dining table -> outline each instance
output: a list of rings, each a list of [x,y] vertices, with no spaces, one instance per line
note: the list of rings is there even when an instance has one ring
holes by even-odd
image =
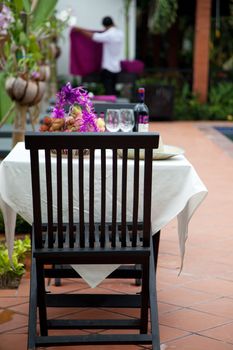
[[[192,164],[187,159],[183,153],[167,159],[157,159],[153,161],[152,211],[151,212],[151,221],[152,233],[156,235],[162,229],[173,219],[177,218],[178,223],[177,228],[177,233],[179,238],[180,258],[181,256],[180,271],[181,271],[184,259],[186,242],[188,235],[188,228],[191,217],[207,195],[208,191]],[[25,148],[24,142],[19,142],[3,160],[0,164],[0,207],[3,215],[5,228],[5,235],[10,258],[14,247],[16,218],[18,214],[31,225],[33,220],[31,180],[30,153]],[[77,265],[72,266],[91,287],[95,287],[119,266],[113,265],[106,265],[98,266],[98,270],[92,265]],[[128,166],[133,166],[133,160],[128,159]],[[46,208],[46,195],[41,201]],[[62,164],[65,168],[67,160],[63,158]],[[40,157],[40,162],[44,164],[44,157]],[[73,160],[78,163],[78,158]]]

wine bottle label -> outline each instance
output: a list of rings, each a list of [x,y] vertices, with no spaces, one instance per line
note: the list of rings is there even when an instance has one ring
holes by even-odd
[[[139,115],[138,131],[141,132],[147,132],[149,129],[149,116],[147,115]]]

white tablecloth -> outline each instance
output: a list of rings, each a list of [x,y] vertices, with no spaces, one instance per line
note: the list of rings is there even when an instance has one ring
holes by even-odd
[[[156,161],[153,162],[154,182],[152,193],[152,231],[155,233],[160,230],[176,216],[178,220],[178,230],[181,259],[181,267],[182,267],[185,250],[185,244],[188,234],[188,224],[193,214],[207,194],[207,190],[193,167],[187,159],[181,155],[166,160]],[[32,214],[32,205],[29,152],[24,147],[24,142],[19,142],[0,165],[0,206],[3,213],[5,225],[5,233],[10,255],[12,253],[14,237],[16,213],[23,217],[30,225],[33,219]],[[98,271],[95,266],[87,265],[78,265],[72,267],[74,267],[86,281],[89,285],[93,287],[100,283],[103,279],[115,269],[118,265],[98,266]]]

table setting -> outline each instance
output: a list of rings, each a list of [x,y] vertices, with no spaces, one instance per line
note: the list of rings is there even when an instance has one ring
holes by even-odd
[[[153,235],[157,233],[176,217],[178,222],[178,232],[181,262],[179,267],[182,269],[185,252],[185,245],[188,235],[188,227],[191,217],[207,195],[207,190],[191,163],[185,158],[184,150],[178,147],[164,144],[161,135],[159,145],[153,154],[153,179],[151,224]],[[122,132],[131,132],[134,126],[134,119],[133,110],[125,108],[120,109],[108,108],[104,119],[96,116],[85,91],[80,88],[73,89],[68,83],[65,88],[59,93],[57,102],[50,116],[45,118],[41,126],[41,132],[51,132],[58,131],[67,132],[78,131],[107,132]],[[32,202],[30,164],[29,151],[25,149],[25,142],[18,142],[9,154],[0,164],[0,207],[3,214],[5,226],[5,234],[10,257],[13,251],[16,213],[30,224],[32,224]],[[117,266],[103,266],[96,271],[94,266],[80,266],[72,266],[92,288],[102,282]],[[107,179],[112,165],[112,157],[111,152],[107,159],[106,170],[107,186],[111,186],[111,179]],[[133,173],[134,154],[129,148],[128,153],[128,171]],[[85,157],[84,166],[88,172],[89,159],[88,152]],[[62,167],[67,167],[66,150],[62,159]],[[40,165],[42,170],[45,163],[44,155],[40,154]],[[67,115],[64,110],[64,106],[67,102],[68,95],[70,104]],[[41,199],[46,213],[46,198],[42,193]],[[120,159],[124,146],[117,151]],[[100,171],[100,162],[96,170],[97,178]],[[140,162],[143,162],[144,154],[140,152]],[[74,164],[79,162],[78,154],[74,159]],[[56,168],[56,156],[51,164]],[[111,213],[106,212],[106,221]],[[64,212],[64,219],[69,213]],[[66,178],[64,178],[64,192],[65,188]],[[56,203],[53,208],[56,212]],[[78,201],[76,205],[78,213]],[[96,205],[98,209],[98,199]],[[88,216],[88,206],[86,211]],[[78,101],[79,105],[74,103]]]
[[[179,155],[165,160],[157,160],[153,162],[153,168],[155,185],[153,186],[152,199],[152,232],[155,234],[169,223],[173,218],[177,217],[178,223],[178,232],[181,261],[181,267],[182,267],[185,251],[185,243],[188,236],[188,225],[191,218],[195,211],[202,202],[207,194],[207,190],[193,167],[183,155]],[[29,152],[25,149],[24,143],[20,141],[0,165],[0,206],[3,213],[5,225],[5,233],[9,251],[11,255],[14,242],[14,232],[16,213],[17,213],[30,224],[32,223],[32,203],[30,183],[30,161]],[[102,271],[97,272],[89,267],[82,266],[77,269],[89,285],[94,286],[101,282],[115,267],[103,267]],[[62,166],[66,167],[66,160],[64,157]],[[45,205],[46,207],[46,198],[41,198]],[[43,166],[44,161],[42,156],[41,161],[41,166]],[[108,162],[111,167],[111,155]],[[129,167],[132,166],[129,159]],[[74,162],[79,162],[77,158]],[[54,158],[54,167],[56,163]],[[88,158],[86,162],[88,165]]]

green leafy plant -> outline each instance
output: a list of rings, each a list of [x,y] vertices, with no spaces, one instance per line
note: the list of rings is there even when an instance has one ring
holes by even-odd
[[[230,23],[228,19],[232,17],[221,17],[219,20],[219,27],[220,28],[216,29],[216,24],[213,19],[211,23],[210,49],[209,54],[210,52],[210,65],[211,69],[222,70],[228,71],[232,70],[232,65],[231,61],[233,58],[233,43],[232,39],[233,29],[233,24]]]
[[[20,276],[19,277],[23,275],[25,271],[24,268],[24,264],[19,262],[18,258],[16,254],[13,254],[12,258],[12,262],[10,261],[8,255],[8,251],[7,249],[3,244],[0,248],[0,276],[2,276],[6,274],[10,275],[11,277],[18,276]]]
[[[41,1],[37,1],[36,6],[33,8],[29,0],[22,1],[14,0],[7,0],[5,3],[5,9],[9,11],[10,15],[13,19],[8,25],[6,41],[4,48],[4,54],[6,59],[3,70],[12,75],[27,75],[26,78],[36,71],[39,63],[43,59],[39,40],[42,32],[45,32],[46,28],[46,21],[53,11],[57,1],[52,0],[47,2],[43,2],[43,6],[41,6]]]
[[[229,119],[229,116],[232,116],[233,112],[233,83],[231,82],[222,82],[212,87],[211,88],[209,94],[209,104],[208,102],[209,110],[209,119],[213,119],[225,120]]]
[[[27,253],[31,251],[31,241],[29,236],[27,234],[24,239],[16,239],[14,242],[14,254],[18,257],[18,261],[23,264]]]
[[[178,76],[168,76],[157,75],[153,76],[146,76],[136,81],[136,87],[144,86],[163,85],[169,85],[174,86],[175,93],[174,108],[174,120],[179,120],[233,120],[233,83],[230,81],[224,81],[211,84],[209,89],[208,102],[203,104],[199,102],[198,95],[192,92],[190,84],[187,81],[182,83],[182,77]]]
[[[201,104],[198,99],[198,96],[192,93],[190,88],[188,84],[184,84],[181,90],[176,91],[174,117],[177,120],[232,120],[233,102],[233,83],[229,82],[221,82],[223,83],[216,84],[210,87],[209,94],[209,98],[207,103]]]
[[[8,255],[8,250],[5,243],[0,243],[0,288],[15,288],[18,286],[20,279],[25,272],[25,268],[24,263],[26,255],[31,249],[31,244],[29,236],[25,236],[24,240],[19,239],[15,240],[14,244],[14,248],[11,261]]]
[[[174,119],[179,120],[202,120],[209,119],[207,106],[200,103],[197,95],[193,94],[188,83],[185,83],[180,90],[176,89],[174,108]]]
[[[164,33],[169,29],[176,20],[177,14],[178,5],[178,1],[176,0],[157,0],[155,3],[154,12],[153,10],[149,21],[149,27],[151,32],[155,34]]]

